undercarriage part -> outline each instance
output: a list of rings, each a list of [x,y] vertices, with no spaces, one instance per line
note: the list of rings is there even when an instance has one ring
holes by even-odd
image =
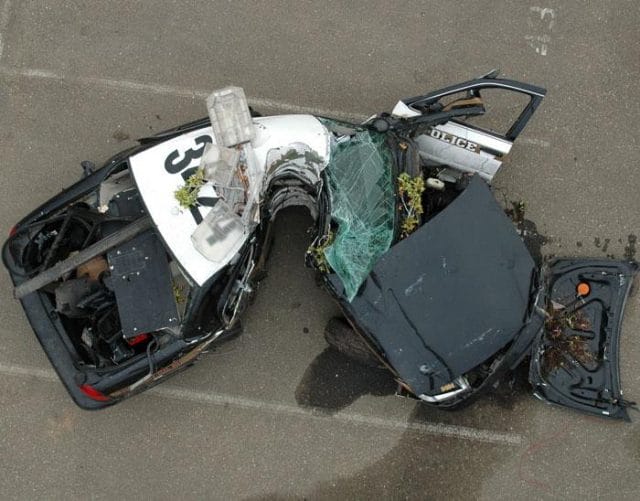
[[[267,173],[265,177],[263,194],[266,204],[265,218],[268,218],[267,227],[266,244],[271,237],[272,223],[282,209],[293,206],[305,207],[315,222],[315,238],[310,248],[311,249],[330,232],[330,222],[328,216],[328,198],[323,186],[325,185],[324,164],[318,153],[302,143],[293,143],[287,146],[270,150],[267,156]],[[257,265],[258,273],[264,272],[266,256],[259,255]],[[308,260],[310,252],[307,252],[307,263],[316,265]]]
[[[25,271],[31,275],[35,274],[47,268],[52,264],[68,257],[71,253],[83,248],[90,242],[95,232],[94,228],[101,216],[94,213],[84,206],[75,206],[64,213],[49,218],[37,224],[33,224],[33,229],[24,227],[24,233],[29,235],[28,241],[22,250],[18,259]]]
[[[108,269],[108,265],[106,259],[101,256],[96,256],[96,257],[79,266],[76,270],[76,276],[79,278],[85,276],[89,278],[89,280],[98,281],[101,277],[104,272]]]
[[[38,290],[61,277],[66,273],[73,271],[79,266],[85,263],[96,256],[101,255],[113,248],[129,240],[135,236],[152,227],[151,218],[145,216],[124,227],[124,228],[87,247],[75,254],[47,269],[39,274],[15,287],[14,292],[14,297],[18,299]]]
[[[152,332],[166,328],[175,329],[179,328],[179,322],[176,301],[174,296],[170,270],[165,251],[154,231],[148,231],[116,247],[107,253],[107,258],[110,266],[111,274],[108,284],[114,291],[117,303],[123,338],[129,339],[144,333]]]
[[[270,150],[267,156],[263,193],[268,204],[268,213],[272,221],[281,209],[291,206],[302,206],[307,208],[315,221],[318,217],[318,198],[322,190],[323,182],[322,173],[324,165],[320,156],[306,145],[301,143],[294,143],[287,146]]]
[[[97,281],[93,281],[86,277],[72,279],[62,282],[55,290],[56,311],[71,318],[79,318],[88,316],[91,312],[87,307],[90,307],[92,297],[97,300],[96,294],[103,289]]]

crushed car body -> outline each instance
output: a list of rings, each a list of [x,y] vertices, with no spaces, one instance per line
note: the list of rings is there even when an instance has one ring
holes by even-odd
[[[399,102],[391,113],[381,113],[359,124],[308,115],[252,116],[242,89],[230,87],[214,92],[207,100],[208,117],[138,141],[138,145],[111,158],[101,169],[86,169],[82,179],[28,215],[13,228],[2,256],[35,334],[74,401],[86,410],[104,407],[143,390],[193,363],[202,353],[240,331],[239,320],[265,268],[275,218],[282,208],[304,206],[313,218],[313,234],[305,259],[344,313],[342,336],[335,346],[348,353],[350,344],[392,372],[402,391],[428,404],[448,409],[460,408],[495,386],[525,360],[530,360],[529,376],[535,395],[546,401],[602,416],[629,419],[619,376],[619,343],[624,306],[638,268],[636,262],[575,259],[538,263],[517,228],[494,197],[489,184],[546,93],[543,88],[499,78],[496,71],[479,78]],[[524,97],[521,109],[500,133],[475,121],[486,114],[484,91]]]

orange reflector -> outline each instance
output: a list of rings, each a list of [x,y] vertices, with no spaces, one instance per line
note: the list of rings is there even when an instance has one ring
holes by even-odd
[[[588,283],[584,282],[580,282],[577,286],[576,290],[578,296],[584,297],[590,294],[590,287]]]

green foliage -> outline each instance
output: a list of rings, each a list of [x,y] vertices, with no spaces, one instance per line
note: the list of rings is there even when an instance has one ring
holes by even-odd
[[[193,207],[197,204],[197,198],[201,187],[205,184],[204,171],[203,169],[198,169],[195,173],[188,178],[183,186],[174,192],[174,195],[180,206],[186,209]]]
[[[182,304],[186,301],[185,290],[185,286],[174,282],[173,285],[173,292],[175,300],[177,304]]]
[[[425,189],[424,178],[420,175],[412,178],[408,173],[404,172],[398,176],[398,191],[401,204],[401,208],[404,217],[401,226],[401,237],[404,238],[417,229],[420,223],[420,217],[424,211],[422,204],[422,195]]]
[[[325,237],[321,238],[317,246],[312,245],[308,248],[307,253],[311,255],[313,259],[318,270],[323,273],[328,273],[330,270],[330,266],[327,260],[325,255],[325,251],[333,242],[334,238],[334,234],[330,231]]]

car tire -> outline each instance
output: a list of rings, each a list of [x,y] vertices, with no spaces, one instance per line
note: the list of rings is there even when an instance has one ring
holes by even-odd
[[[338,317],[332,317],[326,325],[324,332],[325,339],[329,345],[341,353],[361,364],[370,367],[380,367],[380,361],[375,354],[374,354],[360,334],[354,331],[354,330],[345,319]]]

